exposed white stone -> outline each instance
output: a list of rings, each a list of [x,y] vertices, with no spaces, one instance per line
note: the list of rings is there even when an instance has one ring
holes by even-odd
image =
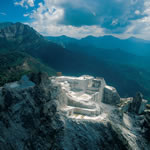
[[[61,76],[62,77],[58,77],[57,76],[56,81],[61,83],[62,85],[63,87],[66,87],[64,86],[63,85],[68,83],[69,83],[71,89],[75,90],[79,90],[80,92],[80,90],[85,91],[88,86],[92,83],[92,79],[94,79],[94,77],[88,76],[75,77],[71,77]]]
[[[47,84],[36,85],[36,87],[30,88],[30,86],[21,92],[18,92],[17,88],[8,89],[5,87],[0,88],[0,108],[1,114],[0,127],[1,125],[0,149],[33,149],[47,150],[50,149],[60,149],[73,150],[74,148],[79,149],[86,149],[95,150],[100,148],[109,149],[113,148],[115,149],[146,150],[150,149],[149,143],[145,140],[143,132],[141,134],[141,127],[144,115],[138,115],[133,113],[123,113],[119,108],[124,109],[124,112],[128,112],[128,111],[133,100],[133,98],[127,98],[121,99],[120,105],[109,105],[102,102],[104,88],[106,84],[103,79],[94,79],[82,89],[74,89],[72,85],[73,81],[69,81],[66,79],[61,82],[57,80],[57,77],[53,77],[49,82],[43,82]],[[113,87],[106,86],[109,91],[115,91]],[[143,105],[140,109],[144,109]],[[56,140],[52,140],[54,136]],[[52,145],[56,145],[56,147],[52,147]],[[20,87],[20,82],[18,82],[18,83]]]
[[[31,81],[29,79],[25,74],[21,79],[22,80],[10,83],[8,83],[4,86],[7,88],[20,90],[35,86],[35,84]]]
[[[106,85],[105,80],[102,78],[95,78],[91,76],[72,77],[66,76],[62,76],[60,77],[54,77],[50,78],[53,83],[60,87],[60,92],[58,97],[60,105],[60,110],[69,117],[78,119],[81,118],[91,118],[89,119],[99,118],[102,114],[105,116],[104,114],[109,114],[112,112],[113,104],[117,109],[117,106],[122,114],[127,112],[131,109],[131,105],[133,102],[133,98],[120,98],[120,97],[117,91],[114,87]],[[143,100],[140,106],[138,114],[140,114],[144,112],[146,105],[147,101]],[[111,106],[111,110],[108,106],[106,107],[105,105],[105,107],[108,111],[107,112],[104,108],[104,104],[108,104]],[[125,121],[128,125],[126,118]]]
[[[8,86],[11,88],[15,88],[19,87],[19,84],[16,82],[12,83]]]
[[[100,114],[100,106],[99,104],[101,103],[103,96],[103,91],[104,87],[106,84],[103,78],[95,78],[91,76],[88,76],[84,75],[86,76],[76,77],[63,76],[54,78],[52,78],[53,83],[56,83],[61,86],[61,93],[60,100],[62,104],[62,111],[65,112],[66,110],[66,114],[69,116],[72,116],[76,114],[78,117],[78,115],[89,116],[96,116]],[[63,100],[63,104],[62,102]]]

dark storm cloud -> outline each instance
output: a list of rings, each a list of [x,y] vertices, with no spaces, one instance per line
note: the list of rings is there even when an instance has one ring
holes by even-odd
[[[64,8],[64,17],[59,23],[61,24],[77,26],[88,25],[98,25],[104,28],[106,28],[106,30],[111,30],[111,31],[116,33],[120,33],[124,31],[127,25],[129,25],[131,20],[135,20],[144,17],[142,14],[144,10],[144,0],[75,0],[71,2],[69,1],[71,0],[66,0],[65,2],[60,4],[60,6]]]

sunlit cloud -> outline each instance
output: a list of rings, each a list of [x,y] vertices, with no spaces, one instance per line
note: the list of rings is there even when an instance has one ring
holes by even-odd
[[[31,14],[25,14],[22,16],[27,17]]]
[[[150,4],[149,0],[113,0],[109,1],[103,0],[74,0],[76,1],[68,0],[43,0],[30,12],[25,13],[24,16],[30,18],[30,22],[29,24],[42,34],[47,35],[59,36],[60,35],[65,35],[77,38],[88,36],[86,35],[100,36],[108,34],[123,38],[124,37],[134,36],[144,38],[148,38],[149,36],[148,32],[150,24]],[[33,0],[23,0],[15,4],[26,8],[31,7],[35,5]]]
[[[132,35],[136,37],[145,39],[150,40],[150,33],[149,35],[150,27],[150,2],[149,0],[145,0],[144,5],[144,9],[143,13],[144,17],[142,18],[140,18],[136,20],[132,20],[130,26],[128,26],[128,27],[124,34],[127,34]]]
[[[34,0],[22,0],[18,2],[15,2],[14,5],[15,5],[18,6],[16,5],[27,8],[30,7],[34,7]]]
[[[39,24],[39,22],[34,22],[31,24],[29,24],[33,27],[38,31],[42,33],[43,35],[47,36],[51,35],[52,36],[58,36],[65,35],[70,37],[77,38],[79,39],[90,35],[95,36],[97,37],[105,35],[104,34],[104,29],[100,27],[96,26],[86,26],[76,27],[69,25],[60,25],[48,24],[44,24],[41,22],[43,24]],[[44,25],[44,29],[43,27]]]

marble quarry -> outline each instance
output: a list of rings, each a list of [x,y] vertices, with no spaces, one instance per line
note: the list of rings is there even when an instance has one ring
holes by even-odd
[[[91,76],[86,75],[79,77],[62,76],[56,77],[51,77],[52,82],[60,86],[61,88],[61,93],[59,97],[62,108],[61,107],[62,112],[66,114],[69,117],[75,117],[80,115],[80,118],[87,117],[93,117],[100,116],[102,113],[103,106],[104,104],[108,104],[112,106],[117,106],[118,108],[119,104],[122,107],[120,107],[122,111],[130,111],[130,109],[134,110],[134,103],[136,103],[134,99],[134,102],[133,99],[125,98],[126,103],[121,102],[124,100],[119,96],[119,95],[117,91],[114,87],[108,86],[103,78],[95,78]],[[139,105],[139,106],[135,112],[141,113],[145,108],[145,101],[142,102],[142,99]],[[129,105],[129,102],[131,106],[127,106]]]

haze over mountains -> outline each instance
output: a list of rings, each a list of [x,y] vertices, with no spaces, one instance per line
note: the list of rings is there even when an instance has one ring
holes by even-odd
[[[50,37],[45,37],[49,40],[63,46],[64,47],[72,50],[75,51],[83,52],[93,56],[95,56],[99,59],[103,59],[103,60],[115,62],[117,63],[133,65],[140,68],[144,68],[147,69],[150,65],[149,56],[150,58],[150,41],[139,39],[133,37],[126,39],[121,39],[111,36],[94,37],[90,36],[84,38],[79,40],[64,36],[56,37],[52,37],[48,36]]]
[[[132,38],[124,40],[121,40],[111,36],[106,36],[97,38],[93,37],[87,37],[83,39],[79,40],[74,39],[63,36],[59,37],[44,37],[37,32],[32,28],[26,25],[19,23],[2,23],[0,26],[0,51],[1,55],[6,55],[11,53],[15,54],[19,52],[26,54],[30,57],[39,61],[44,66],[48,66],[56,71],[60,71],[67,75],[78,75],[87,74],[95,76],[100,76],[104,77],[109,84],[115,86],[119,92],[122,97],[127,96],[133,96],[137,91],[141,91],[148,99],[150,96],[150,78],[149,80],[150,73],[149,69],[150,63],[147,57],[150,53],[149,51],[150,45],[149,41]],[[15,68],[18,64],[16,61]],[[42,70],[47,72],[45,69]],[[8,61],[7,59],[3,61]],[[9,67],[9,65],[5,67]]]
[[[72,38],[62,35],[64,36],[52,37],[51,36],[45,37],[51,41],[67,46],[69,44],[74,43],[78,44],[82,46],[88,46],[86,45],[97,48],[112,49],[121,49],[127,52],[131,52],[130,53],[142,56],[146,56],[148,53],[150,56],[150,50],[149,52],[150,45],[150,41],[145,40],[136,38],[135,37],[131,37],[127,39],[120,39],[110,35],[107,35],[99,37],[88,36],[79,40],[77,39]]]
[[[64,47],[73,51],[80,52],[81,52],[88,55],[96,57],[99,60],[104,61],[111,66],[111,64],[113,69],[119,71],[119,73],[124,73],[123,77],[124,76],[133,80],[135,79],[135,81],[140,83],[143,79],[144,78],[148,78],[145,80],[149,81],[149,77],[147,76],[149,73],[150,63],[149,59],[150,55],[150,41],[147,41],[142,39],[138,39],[133,37],[126,39],[121,39],[111,36],[96,37],[90,36],[84,38],[79,40],[77,39],[71,38],[66,36],[52,37],[48,36],[50,37],[45,37],[49,40],[63,46]],[[145,83],[143,83],[143,84],[145,87]],[[132,88],[134,89],[134,85]],[[123,83],[122,86],[124,85]]]

